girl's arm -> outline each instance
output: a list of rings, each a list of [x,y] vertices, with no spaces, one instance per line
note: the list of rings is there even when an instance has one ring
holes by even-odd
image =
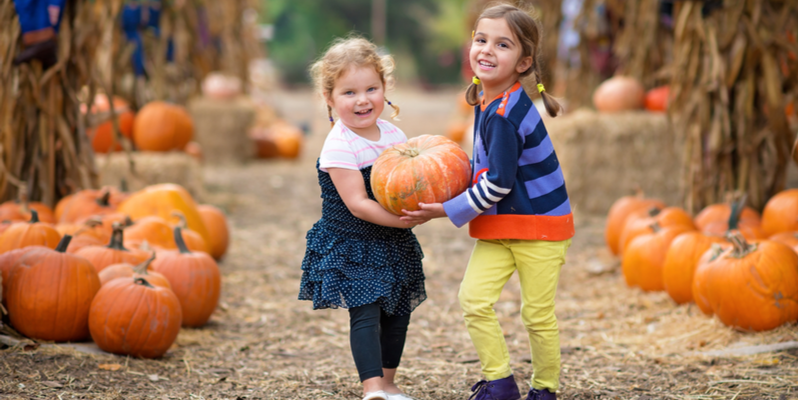
[[[368,197],[361,172],[356,170],[340,168],[328,168],[328,172],[335,186],[337,191],[350,212],[357,218],[376,224],[389,227],[400,228],[409,228],[426,221],[418,222],[418,218],[415,222],[409,222],[401,221],[400,217],[388,212],[378,203]]]
[[[403,209],[404,216],[400,217],[400,220],[412,224],[421,224],[431,219],[445,217],[447,216],[442,203],[418,203],[421,209],[416,211],[408,211]]]

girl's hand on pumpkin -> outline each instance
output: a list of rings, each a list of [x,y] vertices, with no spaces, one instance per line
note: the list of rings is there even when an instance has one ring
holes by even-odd
[[[420,210],[414,211],[410,211],[403,209],[404,216],[400,217],[401,221],[408,222],[419,225],[430,220],[431,219],[445,217],[447,216],[441,203],[419,203]]]

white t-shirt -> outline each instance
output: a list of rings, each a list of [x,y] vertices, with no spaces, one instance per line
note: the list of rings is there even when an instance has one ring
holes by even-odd
[[[381,133],[380,141],[371,141],[360,136],[348,128],[339,120],[330,131],[322,148],[319,162],[321,171],[328,172],[328,168],[340,168],[358,170],[371,166],[383,151],[395,145],[407,142],[407,138],[401,130],[392,124],[384,120],[378,119],[377,124]]]

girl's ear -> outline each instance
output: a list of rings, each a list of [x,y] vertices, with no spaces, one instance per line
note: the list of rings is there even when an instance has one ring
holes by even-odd
[[[518,63],[516,68],[516,72],[521,74],[528,70],[532,65],[532,58],[531,56],[527,56],[520,59]]]
[[[332,107],[330,108],[335,108],[333,100],[331,98],[331,93],[323,93],[322,96],[328,106]]]

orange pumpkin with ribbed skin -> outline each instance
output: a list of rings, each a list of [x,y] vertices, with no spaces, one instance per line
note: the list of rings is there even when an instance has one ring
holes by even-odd
[[[109,119],[92,128],[87,129],[87,136],[92,139],[92,146],[95,152],[100,153],[106,153],[112,150],[113,128],[110,114]],[[134,113],[130,110],[127,102],[120,97],[114,96],[113,101],[115,111],[118,116],[118,127],[121,134],[125,137],[130,138],[132,134],[134,117]],[[96,94],[90,113],[92,114],[110,112],[110,106],[108,101],[108,97],[104,94]],[[123,149],[119,140],[113,140],[116,144],[113,151],[119,151]],[[85,115],[87,111],[85,105],[81,103],[81,112]]]
[[[667,251],[662,271],[663,275],[664,288],[671,298],[678,304],[683,304],[692,301],[692,283],[695,270],[702,255],[711,248],[712,243],[723,244],[727,242],[721,237],[708,236],[696,231],[681,233],[671,243]]]
[[[174,238],[179,250],[169,250],[160,252],[153,265],[153,269],[166,277],[172,286],[173,291],[180,301],[183,314],[182,326],[193,327],[200,327],[206,323],[217,306],[221,289],[221,279],[218,266],[211,256],[205,252],[193,251],[188,250],[183,240],[180,227],[175,227],[174,232]]]
[[[471,165],[468,157],[458,144],[444,136],[432,135],[423,135],[409,139],[406,143],[397,145],[384,151],[373,164],[371,175],[371,187],[377,201],[388,211],[396,215],[403,215],[402,210],[414,211],[419,210],[419,203],[442,203],[458,195],[468,188],[471,180]]]
[[[90,306],[93,298],[100,288],[99,278],[94,268],[86,259],[64,252],[69,243],[70,236],[65,236],[55,250],[47,249],[34,249],[27,252],[20,258],[11,271],[8,285],[7,304],[11,323],[16,330],[28,337],[41,340],[66,341],[77,341],[89,337],[88,319]]]
[[[31,210],[37,211],[39,221],[47,223],[55,223],[56,221],[53,211],[47,206],[41,203],[35,202],[28,202],[24,204],[18,201],[8,201],[0,204],[0,220],[19,221],[27,221],[31,219]]]
[[[166,288],[171,290],[171,286],[168,280],[162,275],[152,270],[150,266],[152,262],[156,257],[156,253],[154,251],[150,257],[140,264],[136,265],[128,263],[120,263],[111,265],[99,272],[99,278],[102,286],[117,278],[141,278],[146,279],[152,285]]]
[[[125,246],[131,248],[138,248],[145,240],[150,245],[156,248],[167,249],[175,249],[176,245],[173,238],[173,234],[171,226],[162,218],[157,216],[148,216],[140,219],[130,226],[125,229]]]
[[[109,189],[103,190],[83,190],[75,194],[65,206],[60,210],[61,214],[59,220],[60,223],[74,223],[95,215],[110,214],[116,212],[116,206],[110,203],[112,193]]]
[[[175,211],[179,211],[185,216],[188,228],[198,232],[208,244],[210,236],[196,208],[197,204],[185,188],[175,184],[156,184],[145,188],[131,195],[118,208],[118,212],[126,214],[135,221],[146,216],[159,216],[169,223],[176,224],[179,220],[171,214]]]
[[[729,220],[731,212],[731,205],[727,203],[717,203],[704,207],[694,218],[694,222],[699,231],[705,231],[708,225],[720,222],[727,224]],[[751,220],[757,221],[759,225],[761,222],[761,217],[758,212],[750,207],[744,207],[738,221]]]
[[[762,220],[762,229],[765,236],[768,237],[781,232],[789,232],[798,230],[798,188],[785,190],[773,196],[767,203],[763,211]]]
[[[172,214],[180,219],[180,221],[176,226],[180,227],[183,240],[189,250],[210,253],[209,247],[204,239],[196,232],[187,228],[186,218],[181,213],[176,211]]]
[[[31,210],[31,217],[30,221],[24,222],[17,222],[11,225],[0,237],[0,253],[2,253],[15,249],[36,245],[42,245],[49,248],[54,249],[58,244],[62,237],[55,228],[50,224],[39,221],[38,214],[35,210]]]
[[[100,289],[91,304],[88,324],[92,339],[102,350],[112,353],[145,358],[159,358],[169,349],[176,339],[180,330],[182,315],[180,303],[175,294],[169,289],[153,285],[145,278],[118,278],[108,283]]]
[[[85,235],[81,234],[83,235],[74,236],[70,242],[66,252],[71,254],[75,254],[82,249],[86,247],[93,246],[102,246],[106,243],[108,243],[108,241],[105,242],[92,235]]]
[[[113,232],[110,240],[107,246],[94,245],[85,247],[77,251],[75,254],[85,258],[95,267],[98,273],[112,264],[125,263],[138,264],[149,258],[150,254],[137,248],[128,249],[123,246],[123,230],[121,226],[116,226]]]
[[[792,232],[784,232],[778,233],[769,237],[769,240],[785,244],[791,248],[797,253],[798,251],[798,240],[797,231]]]
[[[663,269],[667,251],[673,239],[679,235],[692,229],[683,225],[660,227],[655,223],[650,233],[640,235],[631,241],[623,254],[622,261],[622,272],[628,286],[637,286],[646,291],[659,291],[664,290]]]
[[[5,297],[7,296],[10,273],[13,266],[20,258],[30,250],[39,249],[48,249],[47,247],[41,246],[29,246],[21,249],[16,249],[0,254],[0,279],[2,282],[2,293],[3,295],[0,301],[5,302]]]
[[[227,250],[229,243],[229,231],[227,218],[223,212],[217,207],[210,205],[198,205],[197,209],[211,237],[211,241],[209,242],[210,254],[214,259],[219,260],[223,257]]]
[[[629,217],[621,234],[619,243],[620,243],[619,253],[624,254],[625,250],[630,242],[640,235],[652,232],[651,225],[656,222],[660,227],[679,226],[683,226],[691,230],[696,230],[691,216],[685,211],[677,207],[667,207],[661,210],[653,209],[649,210],[649,216],[643,217],[635,213]],[[653,215],[654,211],[658,213]]]
[[[160,101],[152,101],[141,108],[135,117],[133,128],[133,140],[137,148],[144,151],[160,151],[181,150],[190,142],[193,136],[193,122],[191,117],[184,107]]]
[[[644,198],[643,192],[639,191],[636,195],[621,197],[614,202],[609,210],[606,221],[605,234],[605,238],[608,249],[615,255],[619,255],[619,240],[625,225],[627,219],[632,213],[645,212],[653,208],[661,210],[667,206],[661,201],[656,199],[652,199]]]
[[[785,245],[767,240],[749,245],[742,236],[734,232],[727,237],[733,246],[722,251],[718,256],[699,266],[696,271],[693,286],[693,295],[695,302],[709,309],[726,325],[747,331],[762,331],[772,329],[788,322],[796,322],[798,315],[798,255]]]

